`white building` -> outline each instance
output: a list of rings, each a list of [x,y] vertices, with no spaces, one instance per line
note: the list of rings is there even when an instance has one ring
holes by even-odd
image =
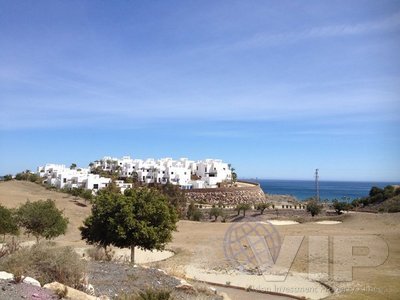
[[[60,188],[75,188],[80,187],[89,189],[95,192],[106,187],[111,183],[111,179],[91,173],[95,170],[101,169],[103,171],[119,175],[119,179],[130,178],[134,178],[139,181],[147,184],[154,183],[164,184],[169,183],[180,186],[182,189],[211,188],[217,187],[219,183],[232,181],[232,174],[228,164],[219,159],[207,159],[198,161],[194,161],[184,158],[177,160],[170,158],[164,158],[156,160],[151,158],[146,160],[134,159],[128,156],[124,156],[121,158],[106,156],[101,159],[97,160],[90,164],[90,168],[66,168],[65,165],[53,164],[48,164],[38,167],[37,171],[47,184]],[[115,182],[122,192],[126,189],[132,187],[132,185],[124,182],[122,179]]]
[[[169,183],[180,186],[185,189],[198,188],[213,188],[217,187],[219,183],[226,181],[230,182],[232,179],[231,171],[227,163],[222,162],[222,160],[214,159],[208,159],[195,162],[186,158],[182,158],[178,160],[174,160],[171,158],[164,158],[157,160],[151,158],[145,160],[137,159],[133,159],[126,155],[120,159],[106,156],[100,160],[94,162],[93,168],[100,167],[105,171],[118,171],[121,178],[134,177],[139,181],[147,184],[152,183],[157,183],[164,184]]]

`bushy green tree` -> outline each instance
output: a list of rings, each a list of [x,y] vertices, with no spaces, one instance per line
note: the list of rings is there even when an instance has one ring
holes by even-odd
[[[15,216],[13,213],[13,211],[5,207],[0,204],[0,235],[3,235],[5,240],[5,234],[10,234],[14,235],[18,234],[19,230],[16,220]]]
[[[45,201],[41,200],[34,202],[27,201],[27,202],[19,207],[17,211],[17,222],[21,227],[25,228],[26,232],[35,236],[38,243],[41,236],[47,239],[51,239],[63,234],[65,234],[69,219],[63,216],[63,211],[57,209],[54,200],[48,199]]]
[[[311,200],[307,203],[307,207],[306,208],[308,212],[310,212],[312,217],[319,214],[320,213],[322,209],[322,205],[321,205],[315,200]]]
[[[91,202],[91,201],[93,198],[92,191],[90,190],[84,190],[81,195],[82,197],[85,201],[85,202],[87,201]]]
[[[12,180],[12,175],[10,174],[6,174],[8,175],[4,175],[3,178],[4,181],[8,181]]]
[[[256,209],[261,212],[259,213],[262,214],[263,214],[266,208],[267,210],[270,207],[271,203],[267,203],[263,202],[264,203],[259,203],[256,205]]]
[[[221,208],[213,207],[212,209],[211,207],[210,213],[210,217],[214,217],[215,222],[218,218],[218,217],[223,215],[223,212]]]
[[[117,193],[100,193],[94,200],[92,208],[92,213],[84,222],[84,226],[80,227],[81,235],[84,240],[90,244],[95,244],[105,247],[112,245],[118,247],[130,247],[131,251],[131,263],[134,263],[134,248],[137,247],[144,249],[151,250],[155,249],[160,250],[164,249],[165,245],[172,239],[172,231],[176,230],[177,215],[174,207],[168,203],[168,198],[155,189],[143,188],[132,190],[126,190],[124,195]]]
[[[345,202],[340,202],[336,200],[336,201],[333,202],[333,207],[338,215],[342,214],[342,211],[350,209],[349,208],[349,204]]]

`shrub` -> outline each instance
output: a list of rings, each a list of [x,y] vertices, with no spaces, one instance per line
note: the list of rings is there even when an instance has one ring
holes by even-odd
[[[196,207],[193,201],[192,201],[189,206],[187,212],[187,218],[190,220],[196,221],[200,221],[202,218],[202,214],[200,210]]]
[[[10,174],[6,174],[8,175],[4,175],[3,178],[4,181],[8,181],[12,180],[12,175]]]
[[[143,292],[140,292],[139,294],[139,298],[137,299],[148,300],[169,300],[171,297],[171,293],[170,291],[162,290],[147,290]]]
[[[59,248],[51,247],[47,244],[40,243],[35,245],[30,248],[23,248],[16,252],[6,257],[0,263],[0,268],[16,275],[30,276],[37,279],[42,285],[51,282],[56,281],[75,288],[79,288],[81,279],[86,270],[86,263],[80,259],[78,254],[74,251],[72,247],[63,247]]]
[[[15,216],[13,211],[5,207],[3,207],[0,203],[0,235],[4,235],[4,240],[6,234],[10,234],[15,235],[19,233],[19,229],[16,221]]]
[[[92,260],[99,261],[111,261],[113,258],[115,254],[115,251],[108,247],[104,248],[105,247],[92,247],[87,250],[88,257],[89,256]]]
[[[20,243],[14,239],[14,236],[11,241],[6,243],[1,246],[0,247],[0,259],[5,256],[8,255],[12,254],[20,249],[21,249]]]
[[[118,296],[117,300],[167,300],[172,299],[171,296],[171,291],[165,290],[148,289],[144,291],[143,291],[138,294],[128,295],[127,294]]]
[[[316,200],[312,200],[308,202],[307,207],[307,211],[310,212],[312,217],[319,214],[322,208],[322,204],[321,206]]]
[[[196,221],[201,221],[201,220],[203,217],[203,215],[201,211],[200,210],[196,210],[193,214],[191,220]]]

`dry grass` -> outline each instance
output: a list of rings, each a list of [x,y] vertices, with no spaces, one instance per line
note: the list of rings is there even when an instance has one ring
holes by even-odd
[[[25,247],[7,256],[3,257],[0,261],[0,268],[14,274],[16,281],[23,276],[29,276],[38,280],[42,285],[51,282],[56,281],[75,288],[79,287],[83,276],[86,271],[86,266],[85,262],[81,260],[76,252],[70,247],[57,247],[51,246],[47,243],[42,243],[29,247]]]
[[[336,217],[343,224],[333,225],[326,225],[316,224],[305,219],[303,224],[277,227],[281,235],[304,235],[305,239],[300,248],[292,267],[291,271],[298,272],[308,272],[308,250],[307,237],[315,235],[363,235],[367,234],[380,235],[389,245],[389,256],[383,265],[375,268],[358,268],[354,270],[354,280],[351,284],[352,288],[338,295],[331,296],[332,299],[376,299],[380,298],[391,299],[400,299],[400,288],[398,284],[400,277],[400,213],[386,214],[351,213]],[[181,249],[175,256],[165,261],[157,263],[159,267],[181,278],[184,273],[185,267],[192,264],[201,266],[210,269],[222,269],[226,268],[223,249],[223,241],[225,233],[231,223],[206,223],[187,221],[179,221],[178,226],[178,232],[174,233],[174,240],[167,246],[172,249]],[[90,213],[90,207],[77,206],[71,196],[47,190],[36,184],[28,182],[20,182],[12,181],[0,183],[0,203],[7,207],[15,207],[29,199],[32,201],[49,198],[55,200],[57,207],[63,209],[70,222],[67,234],[56,239],[58,244],[81,247],[86,245],[81,239],[78,228],[82,223],[83,219]]]

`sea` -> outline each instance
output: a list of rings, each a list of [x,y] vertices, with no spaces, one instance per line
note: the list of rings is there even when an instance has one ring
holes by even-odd
[[[350,202],[355,199],[368,196],[371,187],[376,186],[382,188],[388,185],[398,185],[400,182],[363,182],[341,181],[319,181],[320,199],[331,201],[336,199],[340,201]],[[263,191],[268,194],[292,195],[299,200],[304,200],[316,195],[315,181],[307,180],[280,180],[258,179],[249,179],[249,181],[255,181],[259,183]]]

